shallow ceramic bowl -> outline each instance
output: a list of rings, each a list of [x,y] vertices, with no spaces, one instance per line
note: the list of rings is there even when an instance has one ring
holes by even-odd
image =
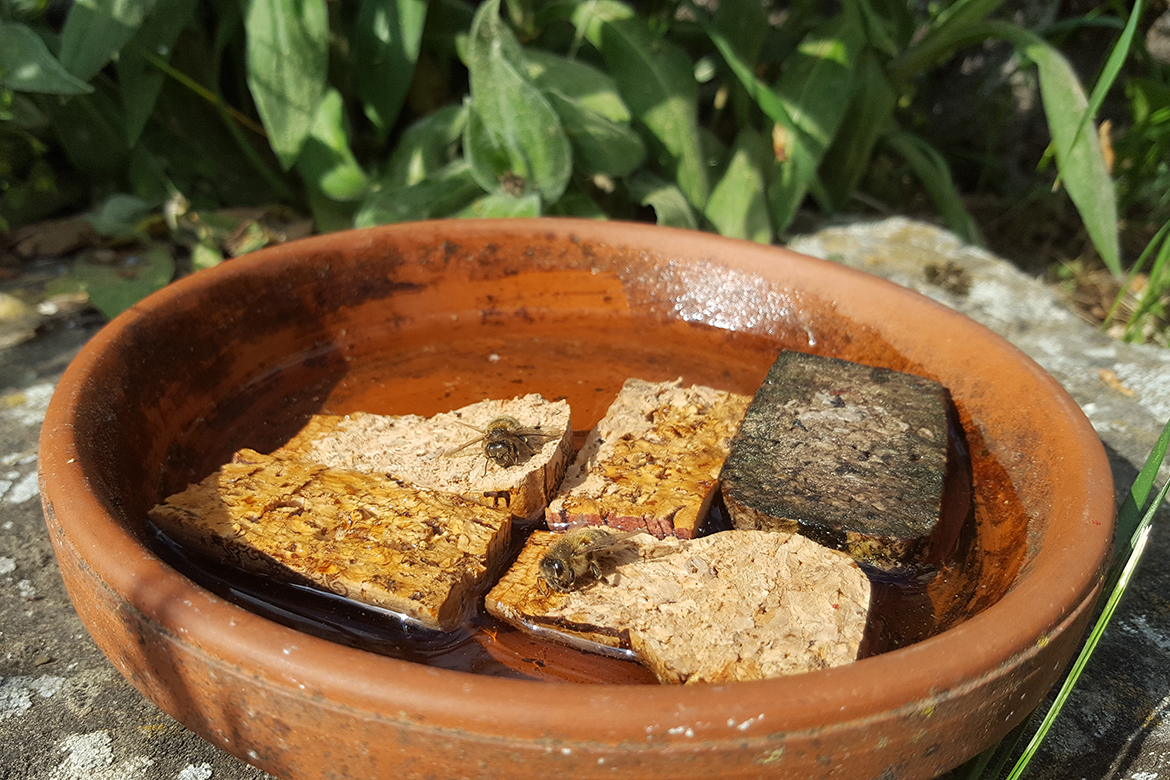
[[[1113,528],[1113,491],[1103,447],[1076,405],[1036,364],[987,329],[921,296],[855,271],[786,251],[692,232],[602,222],[500,220],[409,224],[319,237],[268,249],[182,280],[133,307],[93,338],[67,371],[48,410],[39,450],[44,511],[65,582],[88,631],[119,670],[159,706],[213,744],[280,777],[762,777],[927,778],[956,765],[995,741],[1033,709],[1069,660],[1097,598]],[[965,622],[917,644],[839,668],[779,679],[722,685],[569,685],[505,679],[431,668],[342,646],[276,624],[211,594],[162,562],[144,542],[144,520],[151,505],[214,470],[236,447],[275,448],[315,410],[430,414],[481,399],[533,392],[569,398],[577,430],[593,424],[627,376],[702,383],[751,394],[781,347],[841,357],[933,377],[951,389],[972,451],[978,556]]]

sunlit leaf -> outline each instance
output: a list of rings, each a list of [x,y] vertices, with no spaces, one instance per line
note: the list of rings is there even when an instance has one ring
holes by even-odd
[[[721,178],[713,189],[705,211],[706,216],[723,236],[748,239],[767,244],[773,239],[768,210],[765,170],[772,158],[770,144],[757,133],[749,129],[743,129],[737,137],[729,165]]]
[[[59,58],[62,65],[75,76],[84,81],[91,79],[114,57],[133,36],[153,7],[155,0],[76,0],[71,7],[62,32]]]
[[[700,146],[697,116],[698,92],[691,61],[684,51],[668,41],[653,36],[642,19],[618,19],[599,24],[594,43],[601,52],[635,121],[646,129],[661,167],[670,173],[691,204],[701,209],[709,195],[709,184]]]
[[[479,198],[457,213],[456,216],[466,218],[500,218],[523,217],[538,217],[541,213],[541,198],[536,192],[517,197],[506,193],[494,193]]]
[[[0,21],[0,85],[18,91],[68,95],[81,94],[92,92],[92,87],[72,74],[51,54],[41,38],[28,26]]]
[[[482,195],[483,191],[473,178],[466,161],[458,160],[420,182],[409,186],[379,189],[368,195],[354,218],[354,227],[366,227],[381,224],[420,220],[452,215]]]
[[[144,51],[169,62],[172,48],[183,29],[192,18],[197,7],[197,0],[157,0],[154,10],[122,50],[117,61],[117,70],[125,116],[127,142],[134,147],[153,110],[166,76],[144,56]]]
[[[557,114],[526,75],[527,69],[519,44],[499,15],[499,0],[489,0],[477,9],[468,43],[468,68],[473,106],[495,145],[506,151],[511,175],[522,179],[549,201],[556,201],[567,186],[572,170],[572,151]]]
[[[545,92],[553,91],[614,122],[629,122],[631,117],[630,111],[621,98],[616,83],[611,77],[594,67],[578,60],[573,60],[542,50],[533,48],[524,50],[528,76],[538,88]]]
[[[328,54],[328,19],[325,0],[247,0],[244,22],[246,33],[247,81],[273,150],[286,170],[293,165],[316,120],[318,105],[325,92]]]
[[[639,171],[624,180],[632,198],[641,205],[651,207],[655,210],[657,224],[692,229],[698,229],[698,221],[688,200],[677,186],[645,171]]]
[[[837,132],[848,106],[847,96],[850,92],[855,65],[864,40],[864,33],[859,17],[846,6],[846,12],[828,20],[806,36],[786,63],[785,69],[774,90],[786,108],[785,115],[793,125],[783,125],[789,132],[787,143],[779,152],[780,174],[769,191],[774,227],[780,232],[786,230],[814,180],[817,170]]]
[[[513,188],[527,187],[526,181],[512,173],[513,167],[512,160],[501,142],[493,136],[487,128],[472,102],[468,99],[465,104],[467,112],[463,133],[463,153],[472,176],[481,188],[489,192],[495,192],[500,189],[502,182],[508,181]]]
[[[1118,219],[1114,184],[1105,162],[1097,132],[1076,132],[1089,104],[1084,89],[1067,59],[1045,41],[1034,34],[1015,25],[1004,23],[988,23],[984,26],[989,34],[1009,40],[1026,56],[1037,65],[1041,96],[1062,182],[1076,208],[1095,247],[1108,268],[1118,276],[1121,272]]]
[[[361,0],[352,40],[356,62],[357,83],[368,118],[384,131],[388,131],[394,124],[410,86],[420,49],[427,13],[427,3],[423,0]]]
[[[449,164],[454,157],[455,149],[463,134],[469,108],[462,105],[449,105],[441,108],[423,117],[406,129],[400,137],[382,178],[382,186],[399,186],[415,184]]]
[[[343,98],[337,90],[330,88],[320,102],[316,120],[297,160],[297,167],[304,177],[331,199],[344,202],[361,199],[368,190],[369,180],[350,149],[348,129],[345,120]]]
[[[645,156],[645,148],[641,138],[629,125],[617,123],[589,109],[572,99],[554,91],[546,95],[559,116],[574,149],[576,169],[587,176],[600,173],[612,176],[625,176],[641,165]]]

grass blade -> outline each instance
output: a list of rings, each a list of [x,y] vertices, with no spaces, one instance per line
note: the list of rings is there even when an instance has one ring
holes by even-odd
[[[1087,107],[1078,124],[1071,142],[1074,145],[1097,113],[1125,63],[1128,57],[1142,9],[1142,0],[1136,0],[1128,21],[1119,39],[1113,48],[1107,61],[1089,98]]]
[[[1115,555],[1115,566],[1124,557],[1124,564],[1107,578],[1103,591],[1109,592],[1108,600],[1052,704],[1036,732],[1008,776],[1007,780],[1017,780],[1021,777],[1070,695],[1079,677],[1092,655],[1130,581],[1147,543],[1153,517],[1170,490],[1170,480],[1165,484],[1137,523],[1132,536],[1127,532],[1143,506],[1170,443],[1170,422],[1167,423],[1134,484],[1118,518],[1118,549]]]
[[[978,227],[963,203],[945,160],[941,154],[928,143],[914,134],[904,131],[896,131],[884,136],[882,140],[904,159],[913,168],[939,212],[943,217],[950,229],[964,240],[973,244],[983,243]]]
[[[1170,259],[1170,238],[1165,238],[1151,268],[1146,289],[1137,307],[1130,317],[1127,322],[1124,336],[1126,340],[1134,339],[1138,335],[1137,330],[1140,320],[1153,306],[1159,302],[1166,288],[1166,267]],[[1154,241],[1149,247],[1152,248]]]
[[[1093,243],[1105,264],[1114,275],[1121,275],[1117,209],[1114,183],[1106,166],[1097,132],[1085,132],[1077,136],[1076,130],[1089,105],[1082,86],[1067,59],[1041,38],[1017,25],[997,22],[988,22],[980,26],[989,35],[1007,40],[1037,65],[1043,105],[1063,183],[1080,216]]]

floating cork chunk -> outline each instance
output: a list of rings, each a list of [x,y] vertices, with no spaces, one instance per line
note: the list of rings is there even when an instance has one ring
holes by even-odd
[[[381,476],[332,469],[319,464],[274,458],[246,449],[218,471],[152,509],[148,515],[155,525],[177,542],[227,564],[290,581],[308,583],[349,598],[403,614],[429,628],[449,631],[462,624],[488,572],[508,547],[512,515],[449,495],[405,486]]]
[[[285,446],[272,453],[277,457],[306,460],[341,469],[389,476],[422,487],[455,494],[477,503],[509,510],[516,517],[527,518],[541,514],[560,482],[571,454],[570,409],[565,401],[549,402],[536,393],[508,400],[487,400],[429,418],[414,415],[388,416],[360,413],[344,416],[317,415]],[[525,431],[535,431],[519,449],[520,462],[506,467],[487,457],[482,441],[463,446],[482,436],[492,421],[504,416],[512,418]]]
[[[513,566],[486,597],[488,612],[529,632],[571,644],[587,643],[631,651],[664,683],[724,682],[786,675],[845,664],[858,658],[862,651],[870,597],[870,582],[852,558],[796,535],[750,531],[726,531],[696,540],[656,539],[644,533],[632,537],[626,550],[601,564],[603,581],[593,580],[567,593],[538,587],[539,562],[559,535],[536,531]]]
[[[745,396],[700,386],[683,388],[681,379],[660,384],[629,378],[604,417],[590,433],[545,514],[548,528],[559,531],[578,524],[602,524],[624,530],[645,530],[657,537],[692,538],[705,516],[718,486],[718,476],[735,431],[750,400]]]
[[[948,391],[933,380],[836,359],[785,351],[778,357],[747,411],[721,475],[723,497],[735,528],[796,531],[882,569],[890,569],[913,563],[922,556],[940,520],[948,452]]]

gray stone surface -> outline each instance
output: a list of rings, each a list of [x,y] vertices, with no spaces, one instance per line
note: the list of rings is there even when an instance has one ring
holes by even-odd
[[[269,776],[207,744],[170,719],[123,680],[92,643],[72,609],[57,571],[42,519],[35,481],[36,440],[47,402],[61,371],[92,331],[62,329],[0,352],[0,780],[258,780]],[[881,222],[827,228],[792,243],[800,251],[834,259],[891,279],[962,311],[1008,338],[1050,371],[1082,405],[1107,447],[1118,486],[1128,487],[1170,413],[1170,352],[1113,342],[1068,312],[1049,289],[986,252],[962,245],[948,234],[929,226],[896,218]],[[1029,774],[1033,780],[1153,780],[1170,776],[1170,724],[1165,721],[1170,698],[1170,551],[1170,524],[1163,522],[1154,531],[1144,562],[1086,674]],[[971,282],[967,294],[952,293],[929,281],[926,268],[949,262],[964,271]]]

